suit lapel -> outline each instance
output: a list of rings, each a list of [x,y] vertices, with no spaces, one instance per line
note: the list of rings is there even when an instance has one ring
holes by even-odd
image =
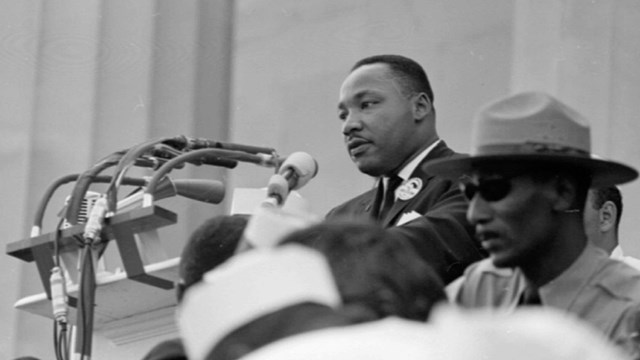
[[[358,201],[354,210],[354,213],[359,214],[363,214],[370,217],[375,220],[377,217],[377,209],[379,208],[379,204],[377,204],[378,198],[379,187],[376,181],[376,186],[367,192],[361,195],[361,197]]]
[[[396,201],[386,217],[380,221],[384,227],[388,227],[394,225],[400,213],[407,208],[414,208],[413,204],[421,198],[421,193],[425,191],[431,178],[434,176],[424,171],[424,168],[427,163],[432,160],[450,156],[455,153],[448,147],[444,141],[440,141],[440,143],[434,148],[429,153],[416,168],[408,179],[419,178],[422,182],[421,190],[412,197],[406,200],[398,199]]]

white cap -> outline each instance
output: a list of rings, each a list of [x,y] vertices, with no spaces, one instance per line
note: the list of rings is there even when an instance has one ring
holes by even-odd
[[[298,245],[292,244],[276,248],[258,249],[236,255],[220,266],[206,274],[203,281],[188,290],[177,312],[177,322],[189,359],[197,360],[204,359],[217,343],[232,331],[253,320],[291,305],[309,302],[326,305],[335,308],[341,305],[340,296],[329,266],[324,256],[315,250]]]
[[[249,220],[242,237],[253,247],[260,248],[275,246],[289,234],[317,223],[319,219],[309,213],[299,212],[294,212],[283,208],[271,207],[258,207]]]

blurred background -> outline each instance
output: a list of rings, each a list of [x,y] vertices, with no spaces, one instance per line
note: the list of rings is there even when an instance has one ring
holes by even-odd
[[[47,186],[62,175],[82,172],[106,155],[150,139],[181,134],[227,142],[272,147],[281,155],[305,150],[319,162],[319,174],[301,191],[318,215],[374,184],[354,168],[343,145],[336,110],[339,86],[353,63],[366,56],[385,53],[403,54],[423,64],[434,87],[438,132],[454,150],[467,152],[472,114],[487,101],[515,92],[534,89],[549,92],[583,113],[591,122],[593,152],[640,168],[640,120],[640,2],[633,0],[312,0],[305,1],[287,0],[0,0],[0,171],[2,175],[0,218],[4,244],[28,238],[35,208]],[[6,255],[0,263],[0,281],[4,293],[0,298],[0,359],[27,355],[53,359],[52,321],[12,307],[18,299],[43,291],[34,265]],[[188,235],[206,218],[229,212],[235,188],[264,188],[273,170],[242,163],[234,170],[206,167],[184,167],[176,177],[217,179],[226,182],[227,199],[219,205],[205,205],[182,199],[169,199],[163,205],[178,214],[178,223],[161,232],[161,242],[170,256],[177,256]],[[142,329],[130,326],[114,339],[112,327],[96,331],[93,354],[94,359],[138,358],[160,339],[176,336],[169,312],[164,319]],[[640,225],[636,222],[640,207],[640,188],[637,182],[622,186],[625,206],[621,227],[621,244],[628,254],[640,257]],[[62,188],[51,201],[43,230],[51,231],[70,188]]]

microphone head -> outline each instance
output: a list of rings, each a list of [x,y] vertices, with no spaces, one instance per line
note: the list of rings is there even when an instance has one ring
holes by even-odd
[[[197,179],[178,179],[172,181],[176,190],[176,194],[190,199],[213,204],[217,204],[223,201],[225,196],[225,184],[217,180]]]
[[[217,204],[223,201],[225,196],[225,184],[217,180],[199,179],[172,179],[165,177],[159,182],[154,195],[155,199],[158,200],[168,197],[179,195],[194,200],[213,204]]]
[[[289,192],[289,186],[287,180],[282,175],[278,174],[273,174],[270,179],[267,188],[267,196],[277,199],[277,205],[279,206],[283,204],[287,197]]]
[[[318,169],[318,165],[315,159],[307,153],[303,152],[294,152],[288,156],[279,169],[279,173],[282,174],[289,172],[293,173],[297,177],[297,181],[294,186],[292,186],[290,190],[296,190],[302,187],[310,180],[317,175]]]

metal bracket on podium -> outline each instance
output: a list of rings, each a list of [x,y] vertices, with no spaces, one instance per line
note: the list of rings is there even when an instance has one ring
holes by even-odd
[[[175,224],[177,220],[177,215],[169,210],[156,206],[149,207],[137,208],[124,213],[116,213],[113,217],[106,218],[101,236],[104,242],[115,240],[122,260],[123,266],[128,278],[146,284],[164,289],[171,289],[175,286],[171,281],[145,273],[140,250],[136,242],[135,235],[155,230],[160,227]],[[39,236],[8,243],[6,247],[6,253],[27,262],[35,261],[44,288],[48,298],[51,298],[50,281],[51,269],[55,266],[53,261],[56,233],[50,232]],[[80,224],[61,230],[58,244],[59,253],[64,253],[77,251],[83,238],[84,224]]]

